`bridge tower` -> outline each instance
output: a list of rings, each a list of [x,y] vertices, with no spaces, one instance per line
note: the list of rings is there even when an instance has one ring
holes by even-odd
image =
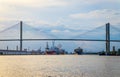
[[[106,26],[106,54],[107,56],[110,52],[110,23],[107,23]]]
[[[22,37],[23,35],[22,36],[23,32],[22,34],[23,28],[22,30],[23,23],[24,22],[20,21],[20,51],[22,51],[22,41],[23,41]]]

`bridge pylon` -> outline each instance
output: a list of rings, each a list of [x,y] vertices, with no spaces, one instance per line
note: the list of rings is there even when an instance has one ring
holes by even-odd
[[[23,23],[24,22],[20,21],[20,51],[22,51],[22,45],[23,37],[22,39],[23,34],[22,36],[23,32]]]
[[[110,52],[110,23],[107,23],[106,26],[106,54],[107,56]]]

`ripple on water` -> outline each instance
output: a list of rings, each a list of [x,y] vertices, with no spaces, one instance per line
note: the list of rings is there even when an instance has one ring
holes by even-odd
[[[0,77],[119,77],[120,75],[120,56],[116,57],[108,56],[110,57],[100,56],[92,56],[84,55],[86,56],[70,55],[66,55],[56,56],[58,55],[50,56],[37,55],[35,56],[0,56]]]

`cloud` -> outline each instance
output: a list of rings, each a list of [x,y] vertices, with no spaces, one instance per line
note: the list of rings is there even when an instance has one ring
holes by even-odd
[[[0,31],[4,30],[6,28],[5,25],[0,25]]]
[[[100,18],[98,19],[105,18],[107,19],[112,18],[118,18],[120,15],[120,9],[116,11],[117,10],[112,10],[105,9],[101,10],[94,10],[86,13],[82,13],[74,14],[70,15],[71,18],[80,19],[97,19]]]
[[[67,5],[67,2],[58,0],[2,0],[4,1],[0,1],[2,3],[6,4],[8,6],[18,6],[31,7],[37,7],[41,8],[45,7],[58,6],[62,6]]]
[[[74,20],[79,21],[77,20],[82,21],[84,22],[81,22],[78,24],[83,23],[85,24],[85,22],[87,26],[87,23],[92,25],[100,25],[98,26],[103,25],[108,22],[109,22],[113,24],[118,24],[120,19],[119,16],[120,18],[120,9],[116,10],[110,9],[100,9],[98,10],[92,10],[88,12],[82,13],[78,13],[72,14],[68,17],[72,18],[73,22]],[[92,26],[94,27],[96,26]]]
[[[48,8],[53,8],[66,6],[68,5],[66,1],[56,0],[0,0],[0,14],[1,12],[0,17],[0,21],[13,21],[20,20],[24,20],[24,21],[32,19],[33,21],[33,18],[35,22],[36,18],[38,22],[39,18],[43,16],[46,12],[45,12],[41,14],[42,11]],[[42,21],[42,18],[41,19]]]
[[[119,0],[70,0],[71,2],[84,4],[92,4],[105,3],[116,3],[120,2]]]
[[[53,33],[57,33],[61,31],[59,30],[53,30],[51,32]]]
[[[59,30],[51,30],[51,33],[56,34],[58,35],[59,33],[64,35],[65,34],[73,32],[72,31],[65,29],[67,30],[61,30],[57,29]],[[66,34],[66,36],[67,36],[67,35]]]

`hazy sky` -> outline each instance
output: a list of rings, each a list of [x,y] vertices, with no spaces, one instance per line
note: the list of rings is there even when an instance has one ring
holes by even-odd
[[[53,33],[60,36],[61,37],[75,36],[83,32],[87,31],[105,24],[109,22],[114,25],[120,25],[120,0],[0,0],[0,30],[2,30],[11,26],[17,23],[22,20],[24,22],[32,26],[33,27],[39,28],[45,31],[42,32],[47,32],[48,34],[49,35]],[[34,32],[30,33],[31,32],[27,32],[29,35],[30,36],[34,37]],[[100,37],[99,35],[98,39]],[[14,31],[13,33],[15,33]],[[32,33],[33,35],[31,35]],[[117,34],[116,36],[118,36]]]
[[[66,27],[77,29],[79,28],[86,29],[92,28],[98,26],[104,25],[105,23],[109,22],[112,24],[120,24],[120,0],[0,0],[0,29],[5,28],[20,21],[21,20],[36,27],[41,26],[44,24],[46,24],[52,28],[53,26],[57,26],[61,24],[65,26]],[[52,30],[55,32],[57,32],[57,30]],[[67,28],[66,31],[68,31]]]

